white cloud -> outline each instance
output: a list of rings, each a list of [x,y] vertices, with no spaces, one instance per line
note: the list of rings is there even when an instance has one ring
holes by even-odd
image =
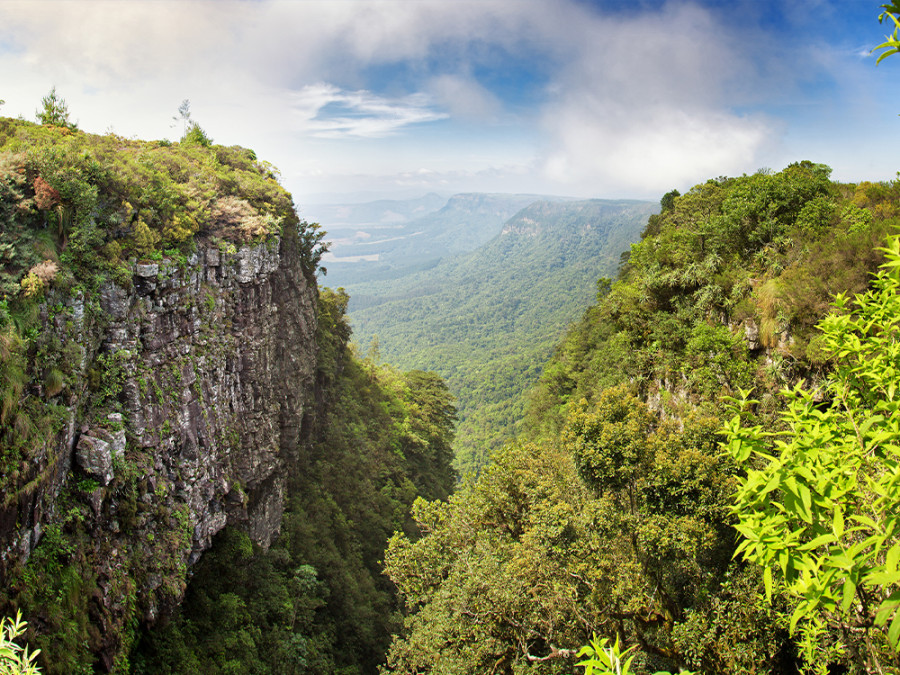
[[[414,94],[397,99],[387,99],[363,90],[350,92],[344,91],[330,84],[320,83],[304,87],[291,96],[294,111],[298,119],[300,128],[319,138],[380,138],[394,134],[405,126],[444,119],[448,116],[431,108],[429,98],[423,94]]]
[[[608,109],[586,102],[569,101],[564,110],[554,113],[553,125],[554,149],[545,156],[544,174],[558,184],[577,186],[579,190],[602,190],[608,194],[618,191],[624,194],[659,194],[674,187],[683,188],[710,176],[743,172],[755,166],[756,158],[771,132],[764,120],[743,117],[711,110],[685,110],[657,105],[636,110]]]
[[[179,134],[169,126],[179,103],[189,97],[195,118],[217,142],[246,144],[298,180],[288,187],[304,191],[306,181],[347,180],[415,181],[418,167],[435,171],[445,183],[478,190],[477,178],[500,190],[501,179],[478,173],[496,167],[519,167],[513,172],[497,169],[507,187],[583,194],[653,194],[713,175],[774,164],[766,153],[784,131],[796,140],[804,125],[790,121],[779,124],[757,111],[774,102],[777,115],[829,115],[834,129],[846,120],[846,109],[855,104],[863,121],[874,107],[872,79],[888,80],[889,62],[864,77],[855,54],[838,54],[802,32],[810,12],[796,10],[796,40],[778,45],[761,28],[766,3],[738,0],[736,14],[679,0],[639,4],[640,11],[603,12],[602,3],[577,0],[153,0],[29,1],[0,0],[0,96],[8,101],[0,113],[32,118],[41,97],[55,84],[82,128],[99,133],[112,126],[122,135],[155,138]],[[508,101],[526,70],[542,78],[520,100]],[[809,148],[817,129],[809,131],[790,151],[817,160]],[[798,6],[807,10],[823,0],[803,0]],[[885,115],[885,126],[897,119],[893,107]],[[830,141],[819,132],[816,148]],[[818,88],[831,77],[834,87]],[[501,71],[495,57],[512,71]]]
[[[732,36],[703,8],[685,4],[668,6],[659,13],[624,19],[584,16],[572,38],[575,53],[558,80],[552,99],[541,112],[547,144],[542,157],[544,174],[556,182],[607,193],[659,193],[715,175],[744,170],[755,165],[756,157],[775,131],[762,115],[748,116],[735,111],[738,106],[754,101],[757,76],[752,62],[733,48]]]
[[[490,121],[496,121],[502,110],[502,103],[488,90],[471,77],[445,74],[432,78],[428,84],[427,89],[443,107],[449,110],[453,117],[467,120]]]

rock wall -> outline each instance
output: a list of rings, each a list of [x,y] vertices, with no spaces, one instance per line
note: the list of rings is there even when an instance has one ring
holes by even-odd
[[[19,490],[0,510],[0,577],[14,581],[48,529],[73,528],[71,512],[88,503],[76,526],[88,535],[85,570],[97,578],[90,618],[97,627],[94,649],[108,669],[123,650],[121,627],[135,617],[152,622],[164,606],[181,600],[188,568],[210,545],[212,537],[228,523],[244,527],[254,541],[267,547],[280,529],[287,465],[297,461],[304,417],[312,403],[316,358],[316,288],[314,278],[304,269],[298,236],[292,231],[255,246],[203,243],[186,259],[132,264],[130,279],[104,285],[91,300],[78,293],[51,296],[43,308],[44,343],[54,340],[70,361],[69,386],[51,399],[60,418],[60,434],[23,471]]]

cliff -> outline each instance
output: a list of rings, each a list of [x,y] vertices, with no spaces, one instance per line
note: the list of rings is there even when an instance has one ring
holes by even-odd
[[[0,606],[25,608],[34,633],[50,636],[44,646],[65,652],[65,642],[86,643],[106,670],[123,663],[138,621],[150,623],[182,598],[189,568],[226,524],[240,526],[254,542],[267,547],[280,528],[288,466],[297,460],[316,374],[316,288],[314,274],[321,235],[296,217],[289,196],[248,150],[229,148],[172,147],[42,128],[0,119],[0,200],[3,297],[0,301],[3,471],[0,489]]]

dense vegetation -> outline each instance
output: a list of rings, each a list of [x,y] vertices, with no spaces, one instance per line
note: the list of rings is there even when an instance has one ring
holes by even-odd
[[[117,496],[114,531],[152,521],[165,536],[148,535],[139,545],[112,550],[95,507],[98,481],[74,471],[54,505],[59,517],[44,528],[40,544],[24,567],[8,570],[0,604],[29,616],[29,643],[41,649],[39,660],[46,673],[91,672],[96,665],[119,672],[374,672],[394,629],[395,593],[379,567],[387,539],[396,530],[412,532],[408,508],[417,495],[446,499],[454,483],[450,466],[455,407],[444,383],[434,374],[417,371],[402,373],[357,358],[348,351],[347,294],[320,291],[315,409],[306,419],[300,463],[291,466],[282,536],[269,551],[255,546],[244,532],[228,527],[196,568],[183,610],[168,620],[166,614],[184,593],[188,568],[179,552],[191,538],[185,510],[162,510],[146,499],[153,456],[130,447],[105,492]],[[49,452],[66,417],[66,406],[78,405],[85,418],[101,417],[117,406],[116,364],[102,353],[85,355],[99,364],[84,378],[76,367],[85,358],[75,332],[62,342],[41,326],[49,320],[76,330],[67,299],[77,297],[100,326],[104,323],[97,296],[108,279],[129,288],[135,262],[164,260],[184,267],[200,241],[216,245],[227,256],[239,245],[263,241],[275,234],[299,237],[302,270],[311,282],[323,250],[321,230],[298,219],[289,194],[276,182],[274,169],[243,148],[215,146],[182,106],[186,132],[180,143],[129,141],[113,135],[89,136],[70,124],[64,102],[50,92],[43,126],[0,118],[0,306],[2,402],[0,495],[10,504],[42,480],[28,473],[36,454]],[[126,608],[115,623],[104,611],[95,561],[118,553],[123,561],[102,588],[112,588],[114,605]],[[138,620],[162,609],[164,627],[133,643],[140,634]],[[154,579],[155,601],[137,595],[146,579]],[[98,657],[99,643],[115,635],[115,649]]]
[[[111,553],[92,539],[90,497],[97,484],[73,476],[58,500],[59,519],[47,528],[30,561],[0,593],[0,603],[25,609],[45,672],[91,672],[100,625],[121,635],[120,655],[104,667],[141,673],[475,673],[572,673],[578,648],[590,642],[597,657],[604,639],[631,646],[629,672],[687,669],[701,673],[896,672],[900,667],[900,522],[895,509],[900,488],[897,330],[900,323],[900,242],[879,248],[900,221],[900,182],[836,184],[825,166],[802,161],[781,171],[710,180],[685,194],[669,193],[621,262],[612,235],[592,249],[583,227],[541,233],[528,213],[482,252],[444,267],[442,285],[421,275],[391,300],[367,298],[374,311],[392,310],[408,332],[378,336],[388,357],[387,338],[421,348],[473,393],[465,413],[473,425],[498,418],[502,429],[473,435],[458,467],[481,466],[489,449],[512,430],[523,432],[495,452],[489,465],[452,495],[452,430],[456,415],[448,386],[434,373],[398,371],[352,353],[345,292],[320,291],[316,399],[299,462],[292,467],[280,539],[263,551],[238,529],[225,529],[195,568],[182,607],[138,643],[136,577],[156,574],[161,596],[178,601],[187,569],[163,554],[188,536],[181,511],[151,514],[171,526],[171,534],[129,556],[113,589],[130,609],[128,626],[98,622],[93,559]],[[216,147],[194,123],[177,146],[81,134],[52,98],[50,127],[0,119],[0,218],[0,385],[0,492],[7,501],[29,489],[28,461],[47,446],[63,421],[57,397],[77,388],[90,392],[87,405],[104,412],[114,394],[102,374],[76,382],[64,344],[50,343],[38,325],[54,293],[94,298],[105,278],[127,283],[134,261],[166,257],[184,261],[199,237],[218,238],[224,248],[290,227],[305,239],[305,270],[311,276],[323,251],[318,228],[301,223],[268,168],[245,149]],[[512,395],[516,384],[538,375],[545,342],[517,337],[520,327],[537,336],[576,280],[562,273],[604,274],[597,261],[620,265],[618,281],[597,283],[597,301],[566,334],[525,403]],[[110,486],[133,511],[122,512],[123,525],[140,516],[146,453],[134,452]],[[525,291],[535,302],[485,292],[485,277]],[[561,270],[550,285],[535,284],[527,264]],[[573,245],[593,258],[585,267],[563,247]]]
[[[320,418],[299,466],[293,467],[281,536],[268,551],[254,546],[243,532],[228,528],[220,534],[211,551],[199,561],[182,608],[166,627],[149,633],[133,658],[136,673],[273,673],[374,673],[393,632],[397,632],[395,592],[380,570],[385,544],[393,531],[413,532],[408,509],[418,494],[445,500],[452,486],[450,445],[455,412],[445,384],[433,374],[416,371],[401,373],[355,357],[346,345],[350,332],[344,317],[348,296],[323,289],[320,298],[319,346]]]
[[[363,347],[376,340],[379,356],[400,367],[432,370],[444,377],[459,402],[460,421],[455,449],[459,474],[478,471],[487,461],[489,453],[517,434],[524,410],[524,392],[535,380],[568,325],[580,314],[593,296],[596,277],[613,273],[624,250],[634,241],[654,206],[643,202],[593,200],[574,202],[536,202],[514,215],[497,237],[471,254],[446,260],[432,269],[392,281],[354,285],[356,296],[351,315],[357,340]]]
[[[763,567],[733,556],[738,545],[733,496],[744,475],[741,457],[720,452],[721,430],[733,414],[727,399],[751,388],[758,402],[744,409],[747,428],[787,429],[780,390],[805,377],[811,387],[827,381],[846,349],[837,350],[816,327],[836,292],[862,293],[882,258],[878,248],[899,219],[900,182],[851,185],[832,184],[827,167],[802,161],[780,172],[710,180],[684,195],[666,194],[661,213],[650,218],[640,243],[633,246],[616,283],[601,289],[597,302],[568,333],[530,396],[525,438],[499,452],[487,472],[443,503],[418,501],[414,512],[424,536],[416,540],[400,533],[392,539],[385,562],[406,603],[405,632],[392,643],[388,664],[394,672],[570,672],[575,651],[595,634],[635,645],[633,673],[684,667],[704,673],[826,671],[867,672],[855,624],[814,621],[811,629],[792,633],[797,596],[775,592],[767,602]],[[883,560],[888,549],[900,551],[889,524],[873,561]],[[900,666],[882,641],[881,667]],[[802,552],[824,544],[807,537]],[[885,640],[884,614],[877,634]],[[778,556],[760,559],[777,567]]]
[[[199,239],[217,243],[226,254],[276,233],[300,239],[305,275],[313,282],[316,263],[323,252],[317,227],[298,220],[289,194],[277,183],[272,169],[244,148],[213,145],[198,126],[190,128],[181,143],[130,141],[114,135],[97,136],[80,132],[69,120],[65,103],[53,91],[44,101],[43,126],[0,117],[0,500],[6,532],[16,528],[17,508],[54,478],[53,472],[61,465],[59,433],[76,413],[81,420],[102,420],[114,431],[122,426],[106,417],[117,410],[124,376],[122,363],[113,354],[89,352],[84,334],[107,321],[99,303],[100,290],[108,280],[130,288],[134,262],[167,259],[172,266],[185,266]],[[183,592],[187,570],[181,551],[189,546],[191,533],[185,504],[171,510],[141,499],[150,490],[145,477],[154,465],[150,453],[130,447],[105,492],[119,508],[108,529],[93,504],[100,485],[92,477],[72,472],[52,505],[53,517],[43,523],[40,542],[25,566],[11,564],[17,557],[2,558],[0,604],[6,612],[19,608],[29,619],[30,641],[39,648],[46,672],[73,673],[90,670],[103,643],[114,646],[99,658],[107,668],[121,667],[135,633],[138,618],[155,606],[175,603]],[[109,530],[131,532],[141,546],[115,549]],[[99,579],[94,569],[112,556],[120,556],[113,579]],[[138,533],[150,523],[158,524],[166,536],[142,538]],[[114,610],[100,601],[101,585],[115,594]],[[153,580],[153,597],[139,597],[137,589]]]

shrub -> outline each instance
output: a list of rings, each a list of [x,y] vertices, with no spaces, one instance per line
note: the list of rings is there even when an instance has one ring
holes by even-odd
[[[29,652],[28,647],[22,647],[14,641],[24,634],[27,624],[21,617],[21,612],[17,612],[15,619],[7,618],[0,619],[0,675],[40,675],[40,669],[33,663],[41,650]]]

